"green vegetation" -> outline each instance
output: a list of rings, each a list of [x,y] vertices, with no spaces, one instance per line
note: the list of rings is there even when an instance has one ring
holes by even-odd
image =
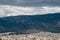
[[[59,32],[60,34],[60,13],[56,13],[54,14],[50,14],[44,15],[40,15],[26,16],[27,15],[21,16],[14,16],[8,17],[0,18],[0,32],[13,32],[20,33],[18,32],[23,33],[27,33],[25,32],[29,33],[27,32],[32,32],[32,28],[35,29],[34,31],[38,30],[39,32],[42,31],[55,32]],[[29,29],[30,29],[30,30],[29,31]]]

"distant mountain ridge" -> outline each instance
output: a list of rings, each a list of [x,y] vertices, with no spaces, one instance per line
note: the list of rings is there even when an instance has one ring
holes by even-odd
[[[33,33],[43,31],[54,32],[58,33],[56,32],[60,32],[60,13],[54,13],[56,14],[52,14],[38,15],[25,15],[21,16],[23,15],[17,16],[13,16],[0,18],[0,32],[11,32],[24,33]]]

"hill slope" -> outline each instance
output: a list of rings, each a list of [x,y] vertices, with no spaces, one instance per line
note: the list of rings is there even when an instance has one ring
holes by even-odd
[[[60,13],[54,13],[56,14],[52,14],[40,15],[34,15],[30,16],[32,15],[29,15],[25,16],[27,15],[21,16],[23,15],[19,16],[13,16],[0,18],[0,32],[11,32],[24,33],[33,33],[41,31],[55,32],[60,32]]]

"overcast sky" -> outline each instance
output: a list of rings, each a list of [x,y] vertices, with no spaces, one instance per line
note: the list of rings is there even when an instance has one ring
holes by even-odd
[[[60,0],[0,0],[0,4],[3,5],[1,4],[6,5],[12,5],[21,6],[25,7],[24,6],[28,7],[32,6],[31,7],[35,6],[34,7],[38,6],[36,7],[41,6],[60,6]]]
[[[30,15],[35,14],[45,14],[58,12],[60,13],[60,0],[0,0],[0,13],[4,13],[2,14],[0,14],[0,16],[9,15],[7,16],[16,15],[26,15],[24,14],[28,15],[32,14]]]

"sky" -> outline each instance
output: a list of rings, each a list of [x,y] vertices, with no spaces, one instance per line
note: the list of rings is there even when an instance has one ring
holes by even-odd
[[[0,0],[0,17],[10,16],[23,15],[38,15],[52,13],[60,13],[60,0]]]

